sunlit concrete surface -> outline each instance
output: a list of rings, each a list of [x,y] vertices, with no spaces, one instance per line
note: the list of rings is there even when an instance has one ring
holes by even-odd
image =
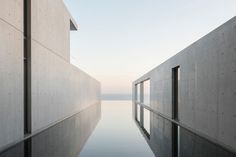
[[[25,134],[29,135],[35,132],[46,128],[60,121],[89,107],[100,102],[100,83],[95,79],[76,67],[70,64],[70,31],[74,31],[79,28],[66,8],[62,0],[57,0],[53,1],[49,0],[33,0],[29,1],[15,0],[8,0],[6,1],[1,1],[0,10],[0,82],[0,127],[0,148],[13,144],[24,138]],[[25,132],[26,124],[29,131]],[[24,118],[25,114],[29,117]]]
[[[70,27],[71,17],[62,0],[50,1],[52,0],[44,0],[40,1],[36,0],[32,0],[32,40],[32,107],[32,131],[34,131],[50,124],[62,118],[82,110],[88,106],[97,103],[100,98],[100,83],[82,71],[70,64],[70,53],[69,49],[70,45],[69,34],[70,36]]]
[[[23,102],[23,52],[23,42],[24,38],[23,33],[23,0],[2,0],[0,7],[0,147],[9,143],[13,142],[18,139],[23,137],[23,116],[24,118],[23,111],[24,107]]]

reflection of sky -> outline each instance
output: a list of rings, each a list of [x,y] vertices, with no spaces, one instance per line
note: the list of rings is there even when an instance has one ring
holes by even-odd
[[[154,156],[151,150],[143,137],[140,132],[132,118],[132,101],[102,101],[102,118],[97,127],[94,131],[81,152],[79,157],[154,157]]]
[[[150,111],[144,108],[144,127],[149,134],[150,134]]]
[[[80,31],[71,33],[71,48],[72,62],[102,82],[103,93],[131,93],[131,82],[161,63],[195,41],[231,18],[236,15],[236,0],[144,0],[64,0],[68,5],[70,10],[74,17],[78,22]]]

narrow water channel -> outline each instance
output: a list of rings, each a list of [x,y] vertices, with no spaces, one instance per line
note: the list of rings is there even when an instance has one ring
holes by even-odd
[[[132,101],[102,101],[101,110],[102,116],[101,114],[101,119],[98,124],[91,136],[89,138],[84,147],[78,157],[155,157],[145,140],[132,118]]]

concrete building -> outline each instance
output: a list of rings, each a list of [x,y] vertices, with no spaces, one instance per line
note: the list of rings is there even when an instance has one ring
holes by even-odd
[[[60,121],[77,113],[87,108],[92,105],[100,103],[100,83],[90,76],[76,67],[70,64],[70,31],[77,30],[77,26],[70,14],[67,10],[62,0],[2,0],[0,7],[0,92],[0,149],[5,148],[27,137],[37,133]]]
[[[161,157],[176,156],[235,156],[236,148],[236,55],[236,16],[230,20],[180,52],[176,55],[133,82],[133,94],[134,92],[133,102],[134,116],[145,137],[156,155]]]

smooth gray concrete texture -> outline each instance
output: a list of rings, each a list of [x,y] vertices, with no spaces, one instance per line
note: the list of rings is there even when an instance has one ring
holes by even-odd
[[[1,3],[0,10],[0,19],[1,19],[8,23],[12,26],[19,30],[19,31],[23,32],[23,0],[0,0],[0,5]]]
[[[151,108],[166,115],[167,116],[172,117],[172,68],[180,65],[179,97],[179,119],[181,123],[207,136],[212,138],[229,147],[236,149],[236,78],[236,16],[221,26],[183,50],[179,53],[143,76],[134,82],[132,86],[150,77],[151,95]]]
[[[32,32],[32,39],[36,41],[45,47],[61,57],[67,61],[70,61],[70,22],[72,18],[71,17],[64,4],[62,0],[31,0],[31,18],[32,24],[31,28]]]
[[[76,115],[60,123],[32,139],[32,152],[31,156],[34,157],[77,157],[80,152],[85,144],[87,140],[96,126],[101,117],[101,105],[102,104],[98,103],[93,105],[82,111]]]
[[[76,67],[67,62],[63,59],[37,43],[38,42],[32,41],[32,79],[31,83],[32,89],[32,131],[36,131],[67,116],[80,111],[85,108],[100,101],[100,83]]]
[[[23,22],[22,15],[23,10],[21,0],[10,0],[4,1],[2,0],[0,8],[0,58],[0,96],[0,148],[13,142],[23,137],[23,101],[23,39],[22,26]]]

